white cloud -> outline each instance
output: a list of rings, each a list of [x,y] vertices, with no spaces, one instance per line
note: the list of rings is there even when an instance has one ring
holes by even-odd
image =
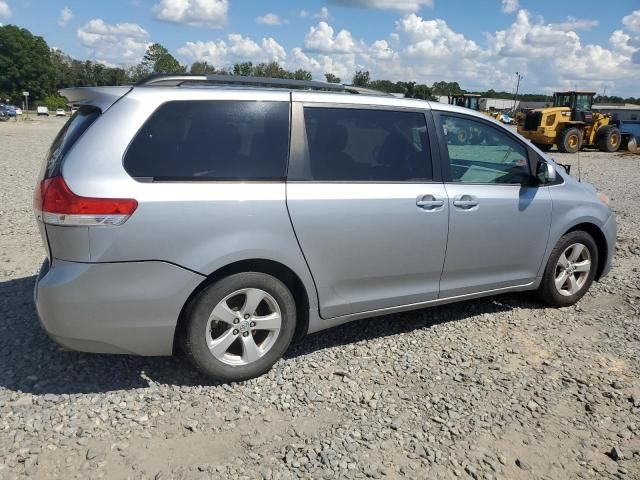
[[[433,0],[330,0],[330,3],[343,6],[374,9],[393,10],[409,13],[415,12],[426,6],[431,7],[433,6],[434,2]]]
[[[253,59],[257,57],[261,54],[260,46],[254,41],[248,37],[244,37],[239,34],[232,33],[228,36],[230,43],[230,47],[229,49],[230,53],[236,57],[246,59]]]
[[[626,29],[633,33],[640,34],[640,10],[637,10],[626,16],[622,18],[622,22]]]
[[[624,90],[628,95],[636,94],[633,84],[640,73],[640,68],[632,64],[633,47],[631,45],[632,37],[621,31],[614,32],[609,41],[611,49],[599,45],[583,44],[577,32],[580,28],[570,29],[571,18],[568,22],[557,24],[544,24],[543,19],[535,19],[527,10],[519,10],[514,23],[506,29],[487,36],[488,46],[488,61],[497,69],[524,72],[527,91],[551,91],[555,89],[579,87],[599,90],[603,85],[613,85],[620,95]],[[574,21],[576,27],[583,27],[580,21]]]
[[[93,19],[77,30],[77,36],[79,40],[89,51],[94,58],[108,63],[134,63],[140,61],[150,43],[148,32],[136,23],[127,22],[110,25],[106,23],[101,19]]]
[[[8,4],[5,0],[0,0],[0,18],[7,18],[11,16],[12,12]]]
[[[264,62],[276,61],[289,70],[301,68],[311,71],[315,79],[323,79],[324,73],[332,72],[348,83],[356,70],[369,70],[373,79],[410,80],[430,84],[438,80],[456,81],[467,90],[511,90],[515,87],[515,70],[525,75],[521,88],[526,92],[551,92],[557,89],[579,87],[600,91],[606,85],[608,93],[623,96],[637,96],[640,73],[640,9],[620,17],[620,24],[611,26],[608,42],[597,44],[585,40],[583,30],[603,27],[594,20],[569,17],[556,23],[548,23],[540,16],[519,7],[512,17],[500,17],[507,20],[504,28],[486,34],[479,39],[472,39],[457,31],[443,19],[418,15],[413,11],[398,18],[393,32],[381,32],[377,38],[366,42],[354,35],[353,30],[337,28],[324,19],[315,22],[291,49],[285,50],[276,37],[254,38],[236,32],[206,41],[186,42],[176,53],[185,61],[206,61],[220,68],[242,61]],[[138,62],[150,40],[149,34],[138,25],[129,23],[109,25],[97,18],[78,30],[78,38],[99,60],[116,64]],[[181,3],[193,4],[194,0],[185,0]],[[319,14],[330,17],[326,9]]]
[[[222,28],[227,24],[229,0],[161,0],[158,4],[154,5],[152,9],[157,19],[164,21],[214,29]]]
[[[218,67],[229,66],[237,61],[269,62],[273,61],[281,63],[286,59],[287,55],[284,47],[271,37],[263,38],[260,44],[250,38],[234,33],[227,35],[227,43],[223,40],[188,42],[176,52],[190,62],[199,61],[206,61]]]
[[[357,69],[363,65],[357,65],[355,54],[339,54],[311,56],[307,55],[301,48],[295,48],[292,50],[293,60],[293,68],[301,68],[310,71],[316,79],[324,79],[324,73],[332,73],[340,77],[347,84],[351,77]]]
[[[318,13],[314,14],[314,18],[323,21],[328,21],[330,18],[330,13],[327,7],[322,7]]]
[[[410,14],[397,22],[397,28],[401,34],[411,42],[407,48],[407,52],[411,55],[418,55],[425,59],[450,59],[473,56],[479,53],[480,49],[474,41],[468,40],[461,34],[454,32],[443,19],[426,20],[414,14]]]
[[[636,50],[631,44],[632,36],[628,34],[621,30],[617,30],[612,33],[609,42],[614,51],[618,51],[628,55],[632,55]]]
[[[551,26],[560,30],[571,30],[575,31],[586,30],[590,30],[598,26],[599,22],[597,20],[579,19],[569,16],[566,21],[561,23],[555,24],[551,24]]]
[[[226,43],[222,40],[210,41],[204,42],[200,41],[194,42],[188,42],[182,47],[177,49],[177,53],[192,62],[197,61],[205,61],[216,66],[222,66],[226,65],[227,61],[228,48]]]
[[[378,40],[373,43],[370,50],[373,57],[378,59],[385,60],[391,59],[394,55],[393,49],[391,48],[386,40]]]
[[[58,25],[61,27],[65,27],[68,22],[74,17],[72,10],[67,7],[65,7],[60,11],[60,15],[58,21]]]
[[[263,39],[261,43],[263,51],[266,55],[268,61],[272,61],[281,62],[285,60],[287,55],[285,50],[283,46],[278,43],[275,39],[269,37]]]
[[[510,14],[515,12],[520,8],[519,1],[520,0],[502,0],[502,12],[505,13]]]
[[[316,27],[311,26],[308,33],[305,37],[304,44],[306,50],[313,52],[327,53],[331,52],[344,53],[349,53],[353,51],[355,47],[355,43],[349,30],[341,30],[338,34],[334,36],[334,30],[330,25],[321,20]]]
[[[256,22],[260,24],[272,25],[276,26],[277,25],[282,25],[288,23],[287,19],[283,19],[276,14],[272,13],[267,13],[266,15],[260,16],[256,18]]]
[[[304,18],[309,16],[310,15],[309,11],[302,9],[299,13],[299,17],[300,17]]]

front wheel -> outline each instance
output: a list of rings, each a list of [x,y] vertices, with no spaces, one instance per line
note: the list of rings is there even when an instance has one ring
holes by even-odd
[[[612,125],[608,125],[601,128],[597,133],[598,138],[597,143],[599,149],[604,152],[616,152],[620,148],[622,141],[622,136],[620,130],[616,126]]]
[[[187,324],[182,338],[184,352],[194,365],[207,376],[224,381],[240,381],[249,379],[266,373],[288,348],[295,332],[296,316],[296,304],[293,296],[285,284],[273,276],[256,272],[244,272],[224,278],[204,289],[194,300],[187,310]]]
[[[557,144],[558,150],[562,153],[575,153],[581,149],[583,140],[582,133],[578,128],[574,127],[565,127],[558,135]]]
[[[591,235],[583,231],[574,231],[563,236],[555,246],[549,258],[538,293],[541,300],[551,305],[561,307],[573,305],[582,298],[594,280],[598,263],[598,251],[597,246]]]

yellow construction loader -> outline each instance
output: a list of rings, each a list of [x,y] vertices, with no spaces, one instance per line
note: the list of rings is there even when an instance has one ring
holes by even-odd
[[[480,98],[480,94],[453,94],[448,96],[448,102],[449,104],[467,108],[477,111],[481,110],[480,109],[479,102]]]
[[[584,91],[554,92],[554,102],[552,107],[532,110],[519,120],[517,129],[519,133],[528,139],[543,151],[548,151],[555,144],[560,152],[567,153],[575,153],[583,147],[595,147],[605,152],[615,152],[620,148],[622,141],[622,135],[619,128],[611,122],[610,115],[593,111],[593,100],[596,92]]]

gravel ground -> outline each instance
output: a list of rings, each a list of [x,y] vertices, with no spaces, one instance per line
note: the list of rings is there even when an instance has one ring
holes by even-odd
[[[31,292],[43,252],[31,210],[32,189],[42,156],[63,121],[52,118],[31,122],[0,123],[0,160],[3,166],[0,188],[0,478],[246,478],[255,479],[324,478],[584,478],[640,478],[640,216],[637,194],[640,183],[640,156],[582,152],[581,176],[609,194],[618,216],[619,234],[614,271],[574,307],[556,310],[542,307],[526,295],[508,295],[358,322],[311,336],[296,344],[268,375],[242,384],[212,384],[193,371],[184,359],[98,355],[67,352],[53,345],[38,325]],[[576,163],[576,156],[557,154],[558,161]]]

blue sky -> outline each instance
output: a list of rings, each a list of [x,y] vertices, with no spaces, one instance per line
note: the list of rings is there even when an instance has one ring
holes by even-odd
[[[288,69],[303,68],[311,71],[317,80],[326,72],[333,72],[348,82],[357,68],[369,70],[373,78],[410,79],[431,84],[438,80],[457,81],[466,89],[513,90],[516,71],[524,73],[523,91],[547,91],[570,87],[591,88],[611,94],[640,96],[640,0],[617,0],[610,2],[584,0],[542,1],[518,0],[319,0],[304,1],[202,0],[0,0],[0,22],[16,24],[44,37],[49,44],[77,58],[98,60],[111,65],[124,65],[138,62],[150,42],[162,43],[185,64],[204,59],[218,66],[228,66],[239,61],[277,61]]]

